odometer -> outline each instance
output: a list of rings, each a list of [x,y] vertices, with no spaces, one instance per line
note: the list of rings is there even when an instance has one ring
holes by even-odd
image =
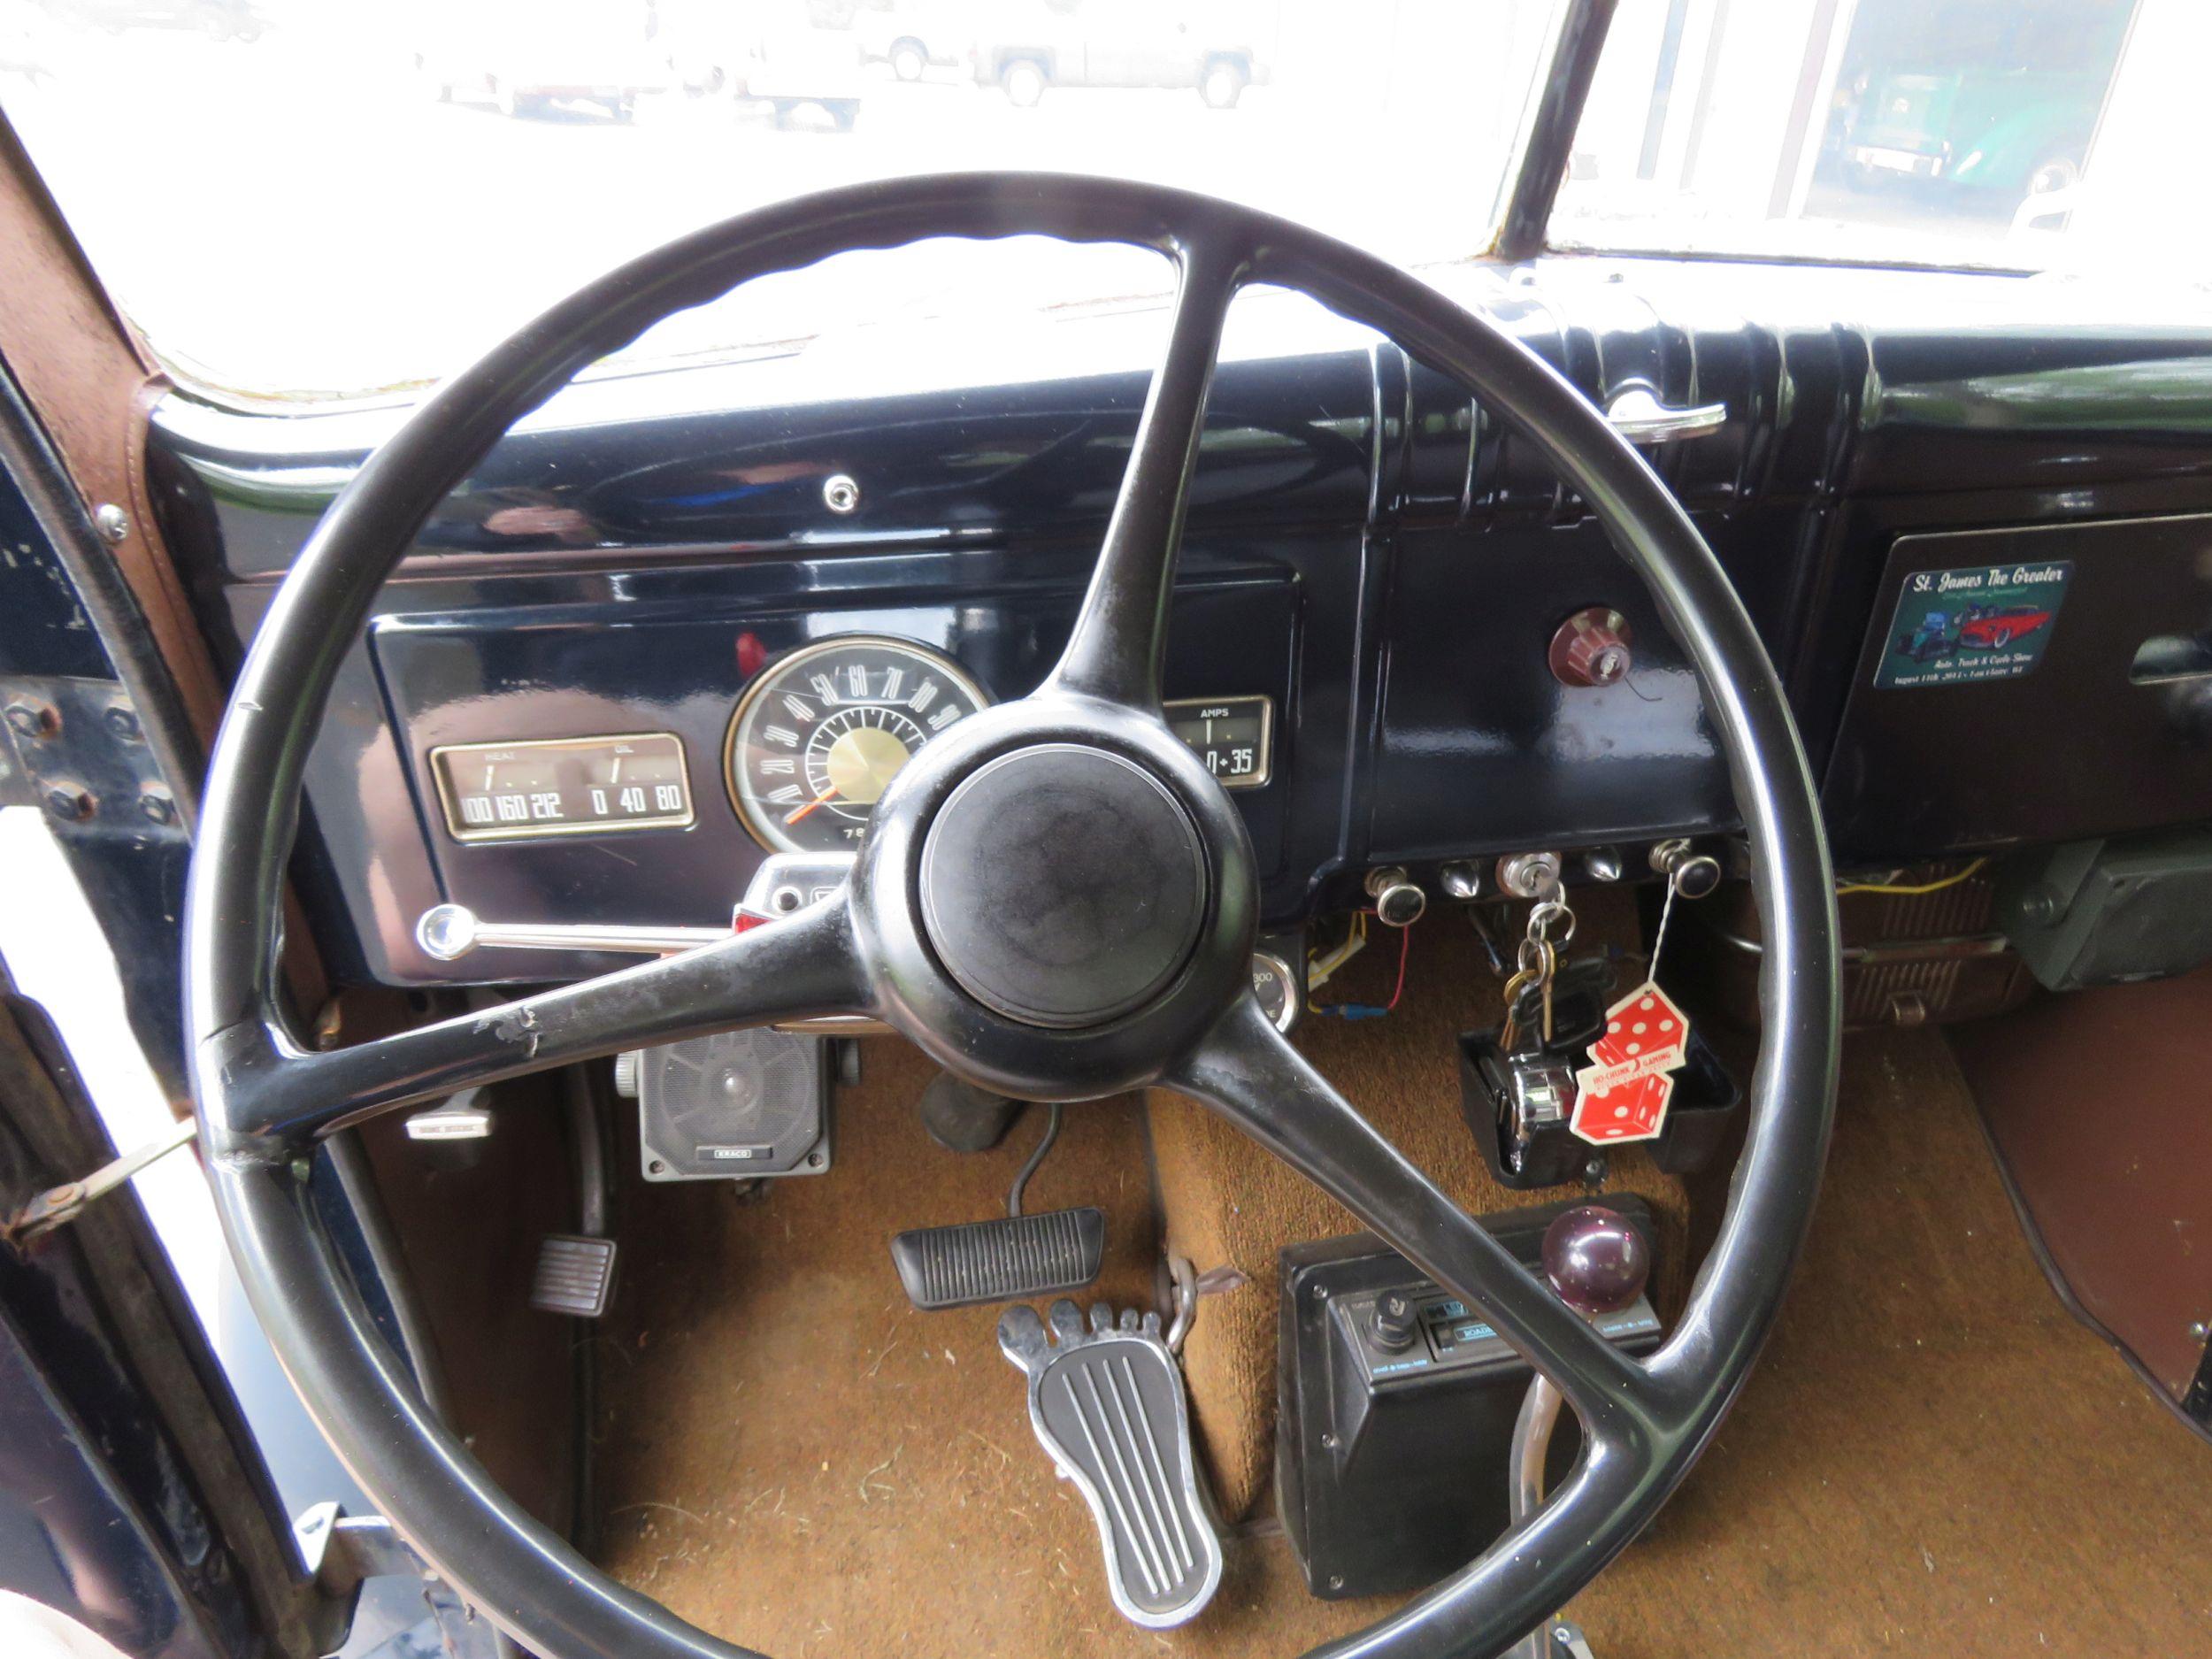
[[[883,789],[920,745],[988,703],[990,698],[955,663],[925,648],[889,638],[854,635],[826,640],[796,651],[765,667],[740,701],[727,739],[726,772],[732,799],[749,833],[771,850],[790,852],[843,851],[856,847]]]
[[[458,841],[511,841],[559,834],[683,827],[693,822],[693,808],[681,741],[672,733],[645,733],[446,746],[432,751],[429,758],[449,832]]]

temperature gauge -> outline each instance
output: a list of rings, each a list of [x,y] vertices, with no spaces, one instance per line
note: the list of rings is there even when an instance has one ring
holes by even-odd
[[[671,733],[610,736],[449,746],[431,751],[431,766],[450,835],[461,841],[520,840],[550,835],[688,826],[694,818],[681,741]]]
[[[1217,781],[1229,789],[1257,787],[1268,782],[1271,774],[1271,700],[1263,695],[1169,702],[1164,710],[1171,731],[1204,762]]]

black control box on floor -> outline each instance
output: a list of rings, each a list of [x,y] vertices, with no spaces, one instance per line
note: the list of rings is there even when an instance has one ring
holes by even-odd
[[[1313,1594],[1330,1599],[1417,1590],[1463,1565],[1507,1527],[1511,1433],[1532,1370],[1480,1317],[1369,1234],[1290,1247],[1279,1254],[1278,1497],[1285,1525]],[[1524,1263],[1536,1265],[1544,1229],[1570,1202],[1480,1218]],[[1599,1321],[1610,1339],[1630,1354],[1649,1353],[1661,1342],[1661,1324],[1648,1300]],[[1580,1447],[1572,1411],[1563,1412],[1549,1453],[1552,1485],[1565,1478]],[[1591,1200],[1618,1210],[1652,1243],[1651,1211],[1640,1199],[1622,1194]],[[1417,1317],[1377,1327],[1378,1304],[1393,1291],[1411,1295]]]

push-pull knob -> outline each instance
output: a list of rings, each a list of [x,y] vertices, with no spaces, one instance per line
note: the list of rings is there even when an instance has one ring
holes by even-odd
[[[1660,842],[1650,851],[1649,863],[1654,872],[1663,876],[1680,897],[1694,901],[1709,895],[1719,887],[1724,874],[1720,862],[1711,855],[1695,852],[1688,840],[1679,839]]]
[[[1377,920],[1394,927],[1409,927],[1425,913],[1426,902],[1425,891],[1411,880],[1403,867],[1394,865],[1377,868],[1367,874],[1364,885],[1369,896],[1374,901]]]

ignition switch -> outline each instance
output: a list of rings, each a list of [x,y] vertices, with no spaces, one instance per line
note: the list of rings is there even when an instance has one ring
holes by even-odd
[[[1556,896],[1561,887],[1562,863],[1559,853],[1547,850],[1508,855],[1499,859],[1496,868],[1497,885],[1506,895],[1517,898],[1541,900]]]

